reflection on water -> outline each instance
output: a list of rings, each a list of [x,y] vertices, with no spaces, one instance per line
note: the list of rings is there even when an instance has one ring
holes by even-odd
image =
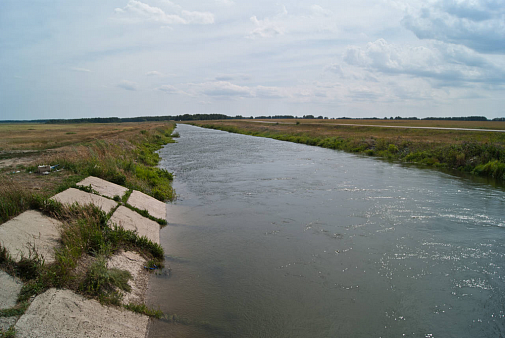
[[[331,150],[180,125],[178,143],[167,145],[160,153],[163,159],[161,165],[176,174],[174,185],[180,199],[169,207],[169,225],[161,231],[161,240],[172,272],[152,277],[149,298],[150,305],[183,318],[184,323],[154,322],[151,327],[150,337],[454,337],[505,336],[504,279],[505,191],[481,183],[443,173],[366,158]]]

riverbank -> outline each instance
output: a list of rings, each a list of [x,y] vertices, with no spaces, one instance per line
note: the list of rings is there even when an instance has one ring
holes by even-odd
[[[46,328],[55,326],[39,320],[46,317],[54,319],[57,328],[66,323],[70,326],[88,330],[80,335],[101,336],[110,329],[118,331],[117,325],[109,325],[107,316],[102,316],[107,322],[99,323],[87,318],[93,313],[98,314],[102,305],[113,306],[107,312],[129,317],[126,313],[136,312],[141,323],[147,323],[148,316],[161,317],[161,313],[145,306],[145,293],[147,289],[148,272],[163,267],[163,250],[159,244],[159,228],[166,224],[165,201],[174,199],[170,173],[155,166],[159,160],[156,150],[166,143],[173,142],[170,136],[175,126],[171,123],[134,125],[122,135],[111,137],[106,130],[115,126],[102,126],[103,136],[90,142],[78,142],[55,149],[41,150],[30,162],[3,167],[0,176],[0,231],[5,231],[0,248],[0,268],[18,285],[23,284],[18,296],[0,311],[3,326],[0,332],[1,337],[13,337],[18,329],[18,336],[23,337],[32,331],[42,336],[47,336]],[[76,309],[91,308],[90,314],[60,311],[64,318],[53,315],[62,304],[73,303],[78,299],[84,303]],[[54,230],[46,236],[44,232],[24,226],[26,219],[30,225],[54,224]],[[34,173],[38,164],[49,164],[53,169],[45,175]],[[30,242],[30,246],[21,250],[15,246],[16,240],[8,242],[9,237],[15,239],[27,235],[18,244]],[[38,309],[48,302],[47,317],[31,307],[34,301]],[[37,301],[40,297],[61,298],[58,302]],[[75,296],[63,295],[54,288],[70,290]],[[138,336],[138,330],[134,329],[129,336]],[[20,318],[18,325],[8,318]],[[128,325],[138,326],[130,317]],[[48,242],[39,242],[46,237]]]
[[[499,132],[468,130],[461,130],[455,128],[484,129],[502,129],[501,122],[491,122],[483,127],[482,123],[475,126],[470,122],[465,124],[460,123],[456,126],[450,125],[455,129],[426,129],[427,125],[420,125],[416,128],[404,128],[415,126],[412,121],[408,122],[403,121],[399,128],[394,123],[388,127],[385,121],[379,126],[370,126],[377,120],[369,121],[360,121],[360,125],[343,125],[340,120],[318,122],[318,120],[280,121],[276,123],[269,120],[262,123],[241,120],[243,121],[208,121],[192,122],[193,125],[236,133],[269,138],[327,148],[372,156],[376,156],[392,160],[441,168],[449,168],[481,176],[490,177],[501,181],[505,180],[505,133]],[[449,128],[437,120],[435,128]]]

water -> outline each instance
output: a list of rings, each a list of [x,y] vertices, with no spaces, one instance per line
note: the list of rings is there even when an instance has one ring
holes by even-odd
[[[149,337],[505,337],[505,213],[505,193],[503,189],[440,172],[401,165],[320,148],[199,128],[180,124],[177,129],[181,136],[177,144],[170,144],[160,151],[162,158],[161,166],[177,174],[174,183],[179,199],[168,207],[170,224],[161,231],[161,241],[166,253],[166,264],[172,269],[152,278],[148,303],[167,313],[178,315],[183,323],[153,322]]]

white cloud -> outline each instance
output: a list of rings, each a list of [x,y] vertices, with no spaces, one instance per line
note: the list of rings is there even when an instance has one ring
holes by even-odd
[[[93,72],[90,70],[85,68],[73,67],[71,68],[70,69],[77,72]]]
[[[310,7],[313,15],[327,17],[333,15],[333,12],[318,5],[315,4]]]
[[[251,31],[248,36],[250,38],[268,38],[273,37],[278,35],[282,35],[285,33],[285,29],[279,22],[270,21],[270,19],[266,18],[262,20],[258,20],[256,16],[252,16],[249,20],[257,27]]]
[[[272,18],[265,18],[261,20],[256,17],[258,16],[251,16],[250,21],[254,24],[255,28],[249,33],[247,37],[252,39],[259,38],[269,38],[284,34],[286,30],[285,26],[280,22],[287,17],[287,11],[285,7],[283,7],[283,11]]]
[[[185,24],[210,24],[214,23],[214,14],[207,12],[187,11],[169,1],[164,1],[165,4],[170,4],[179,13],[175,14],[168,14],[163,10],[161,8],[152,6],[137,0],[130,0],[124,8],[116,8],[115,12],[120,18],[126,22],[134,23],[147,22],[155,23],[164,25]]]
[[[274,87],[257,86],[255,92],[256,97],[263,98],[287,98],[291,96],[287,90],[283,88],[275,87]]]
[[[216,3],[223,6],[231,6],[235,4],[236,3],[232,0],[215,0]]]
[[[505,54],[505,7],[502,0],[440,0],[433,3],[427,3],[419,9],[409,10],[402,20],[403,26],[410,30],[420,39],[432,39],[452,43],[464,45],[482,53],[497,54]]]
[[[136,82],[129,81],[125,80],[124,80],[118,84],[117,85],[119,88],[127,90],[134,91],[138,90],[139,86]]]
[[[157,90],[162,91],[168,94],[180,94],[181,92],[180,90],[175,87],[171,85],[163,85],[159,87],[158,86]]]
[[[152,76],[156,77],[163,76],[164,74],[158,71],[150,71],[146,73],[146,76]]]
[[[343,60],[350,65],[364,68],[372,72],[379,72],[391,75],[397,75],[401,74],[438,81],[438,85],[464,86],[470,83],[505,83],[505,71],[471,50],[462,46],[450,45],[438,43],[428,47],[422,46],[414,47],[390,44],[382,38],[376,41],[368,43],[366,47],[349,46],[344,53]]]
[[[236,85],[229,82],[223,81],[219,81],[215,82],[211,82],[203,83],[198,85],[200,92],[208,96],[221,97],[250,97],[255,96],[253,92],[249,87]]]

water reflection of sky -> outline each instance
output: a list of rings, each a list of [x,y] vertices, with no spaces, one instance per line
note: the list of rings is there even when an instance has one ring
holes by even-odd
[[[179,126],[180,140],[162,150],[162,165],[176,174],[175,184],[180,200],[170,207],[173,221],[162,233],[163,244],[171,254],[182,257],[182,262],[173,261],[173,278],[153,280],[153,293],[163,310],[212,323],[221,336],[281,337],[376,336],[494,336],[503,334],[504,253],[503,235],[505,195],[502,191],[480,183],[450,176],[446,173],[395,164],[314,147],[195,128]],[[192,336],[213,336],[212,330],[202,330]],[[152,337],[158,330],[154,324]]]

